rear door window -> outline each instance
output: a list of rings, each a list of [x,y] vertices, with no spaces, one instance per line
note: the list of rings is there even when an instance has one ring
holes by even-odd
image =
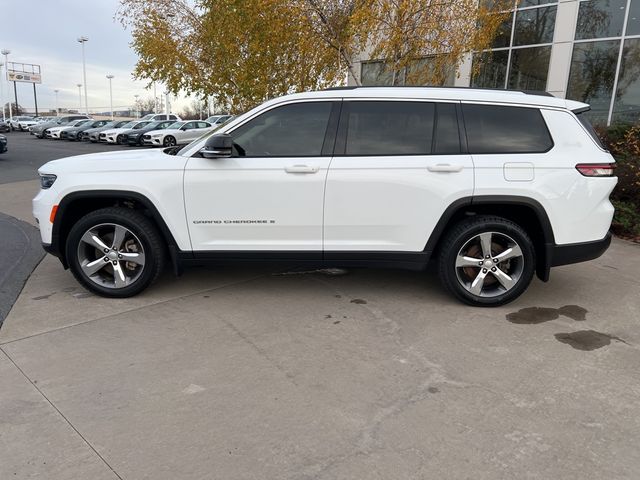
[[[553,141],[539,109],[535,108],[508,106],[472,104],[463,104],[462,107],[467,138],[469,154],[543,153],[553,148]]]
[[[346,125],[346,143],[345,154],[351,156],[425,155],[431,153],[435,112],[434,104],[427,102],[362,101],[350,101],[346,110],[346,118],[342,118]]]

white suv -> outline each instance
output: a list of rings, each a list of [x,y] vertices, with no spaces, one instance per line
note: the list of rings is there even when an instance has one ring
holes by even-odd
[[[137,294],[154,281],[168,260],[177,274],[186,264],[252,261],[356,267],[370,266],[424,270],[430,258],[436,259],[444,286],[461,301],[474,305],[495,306],[514,300],[526,289],[534,274],[546,282],[551,267],[597,258],[609,247],[613,208],[608,198],[617,181],[613,175],[614,159],[600,144],[584,115],[589,106],[578,102],[521,92],[446,88],[372,88],[337,89],[285,96],[263,104],[183,148],[91,154],[49,162],[39,170],[42,188],[32,203],[45,249],[59,258],[85,287],[101,296],[124,297]]]

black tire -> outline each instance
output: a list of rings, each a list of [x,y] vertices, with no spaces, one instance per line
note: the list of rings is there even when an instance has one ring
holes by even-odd
[[[121,135],[117,135],[116,140],[116,144],[121,145],[124,143],[124,136],[120,134]]]
[[[165,264],[166,252],[164,240],[153,222],[142,213],[128,208],[111,207],[94,211],[86,215],[73,225],[68,235],[65,247],[66,256],[70,269],[77,281],[90,291],[104,297],[121,298],[134,296],[141,292],[154,282],[163,270]],[[124,227],[133,233],[142,246],[145,260],[138,277],[131,283],[121,288],[101,286],[88,276],[81,268],[79,257],[81,238],[88,230],[104,224],[116,224]]]
[[[169,147],[174,146],[177,144],[176,140],[173,136],[169,135],[165,137],[163,141],[163,146],[165,147]]]
[[[462,220],[449,229],[442,238],[439,259],[439,275],[445,289],[464,303],[475,306],[492,307],[503,305],[514,300],[525,291],[533,278],[536,262],[535,247],[525,230],[515,223],[502,217],[483,215],[477,215]],[[510,239],[521,251],[521,255],[508,260],[489,265],[499,257],[500,243],[506,244]],[[475,239],[481,236],[491,239],[486,243],[491,244],[491,259],[486,259],[479,241],[474,245]],[[456,266],[458,259],[477,258],[477,260],[487,261],[486,267],[479,265]],[[485,277],[480,284],[480,295],[471,292],[475,274],[479,276],[481,271]],[[504,278],[501,273],[506,273],[511,282],[508,289],[498,277]],[[467,253],[474,249],[476,254]],[[459,252],[465,256],[459,257]],[[505,246],[503,252],[509,247]]]

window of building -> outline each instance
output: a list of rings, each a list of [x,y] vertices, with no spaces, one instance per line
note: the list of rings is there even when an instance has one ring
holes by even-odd
[[[434,84],[427,81],[432,77],[434,57],[423,57],[410,62],[409,67],[400,71],[394,78],[394,72],[386,68],[385,62],[381,60],[369,61],[361,63],[361,79],[362,85],[368,86],[417,85],[415,86],[432,85]],[[452,65],[445,73],[445,78],[443,82],[437,83],[437,86],[450,86],[454,84],[455,78],[455,66]]]
[[[312,156],[320,157],[332,106],[332,102],[305,102],[286,105],[275,108],[264,113],[238,128],[231,133],[234,144],[233,152],[235,156],[264,157],[293,156],[297,157]]]
[[[531,153],[540,153],[545,152],[552,148],[553,142],[540,111],[534,108],[488,105],[462,104],[469,152],[473,154]]]
[[[422,155],[431,153],[435,110],[433,103],[419,102],[354,101],[349,103],[347,119],[346,155]]]
[[[389,86],[394,84],[393,79],[393,72],[385,68],[385,62],[381,61],[368,61],[366,62],[362,62],[361,67],[361,81],[362,85],[373,86]]]
[[[595,124],[606,124],[608,117],[613,90],[620,42],[616,40],[593,42],[583,42],[574,44],[567,90],[567,98],[581,101],[591,105],[591,111],[587,114]]]
[[[512,53],[508,85],[510,89],[545,91],[547,82],[551,51],[551,46],[535,47],[530,48],[514,49]]]
[[[630,5],[628,20],[626,31],[626,35],[640,35],[640,0],[631,0]]]
[[[550,60],[551,45],[556,22],[557,0],[520,0],[518,6],[500,28],[493,44],[491,52],[481,52],[474,54],[473,61],[474,65],[471,85],[475,87],[524,89],[545,91],[546,87]],[[533,49],[533,45],[539,46]]]
[[[640,117],[640,38],[627,39],[624,44],[623,53],[614,102],[613,113],[613,121],[621,123],[635,123]]]
[[[509,53],[508,50],[498,50],[500,51],[486,52],[474,54],[473,61],[473,69],[479,68],[478,73],[472,78],[471,87],[488,88],[504,88],[505,84]]]
[[[550,43],[553,41],[553,36],[555,24],[557,6],[550,6],[548,7],[534,8],[517,11],[516,16],[514,38],[513,46],[532,45]]]
[[[622,35],[623,26],[627,0],[587,0],[579,2],[579,12],[577,21],[575,38],[576,40],[601,38],[618,37]]]

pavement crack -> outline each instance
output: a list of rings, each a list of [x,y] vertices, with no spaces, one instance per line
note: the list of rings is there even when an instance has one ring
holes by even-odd
[[[60,416],[69,426],[95,454],[104,464],[118,479],[123,480],[123,478],[118,473],[96,449],[87,439],[71,422],[61,411],[30,378],[4,349],[0,347],[1,351],[20,373],[42,397]]]

